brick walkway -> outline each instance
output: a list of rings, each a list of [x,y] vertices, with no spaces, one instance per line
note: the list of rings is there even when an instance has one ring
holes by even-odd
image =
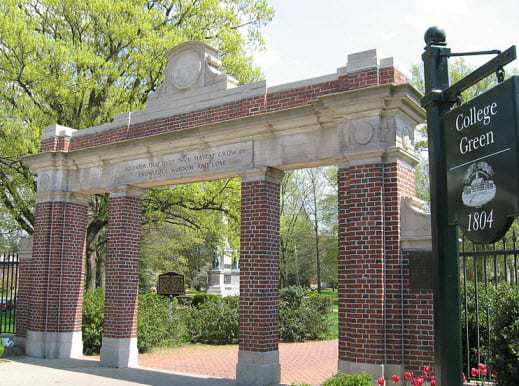
[[[238,350],[236,345],[217,346],[201,345],[190,345],[184,347],[169,349],[165,349],[151,353],[143,354],[139,356],[139,366],[160,369],[181,373],[197,374],[222,378],[234,379]],[[337,340],[329,341],[298,343],[280,343],[281,381],[285,384],[290,384],[296,382],[303,382],[315,385],[320,383],[335,373],[337,369]]]

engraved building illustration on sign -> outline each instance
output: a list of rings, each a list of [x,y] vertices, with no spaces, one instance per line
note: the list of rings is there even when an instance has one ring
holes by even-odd
[[[465,173],[464,180],[465,185],[462,194],[462,200],[465,206],[472,207],[479,207],[493,200],[496,194],[496,187],[492,177],[494,173],[492,167],[487,162],[482,161],[471,164]]]

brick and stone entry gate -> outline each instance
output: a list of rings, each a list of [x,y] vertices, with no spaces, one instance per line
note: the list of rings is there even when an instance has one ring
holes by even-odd
[[[352,372],[369,370],[375,377],[432,361],[432,309],[422,310],[421,305],[432,301],[430,289],[412,290],[409,278],[414,255],[424,255],[413,246],[417,238],[409,235],[405,251],[400,218],[405,199],[415,197],[414,169],[417,161],[414,151],[414,127],[425,120],[418,94],[394,67],[391,58],[378,61],[375,50],[349,55],[347,65],[331,75],[268,88],[264,81],[238,86],[233,79],[222,73],[216,51],[203,43],[187,42],[172,49],[162,86],[149,96],[144,110],[118,115],[112,122],[80,130],[54,125],[43,130],[40,153],[23,159],[37,176],[37,206],[32,258],[22,270],[25,287],[20,307],[24,316],[17,321],[17,341],[24,345],[27,355],[50,358],[78,357],[82,352],[81,323],[84,254],[88,196],[109,192],[109,209],[105,323],[100,362],[108,366],[124,367],[137,365],[136,323],[142,191],[148,187],[232,177],[242,177],[240,338],[237,380],[250,386],[279,382],[278,328],[279,186],[284,170],[329,165],[338,165],[339,251],[338,258],[339,298],[339,369]],[[425,338],[417,342],[416,330]]]

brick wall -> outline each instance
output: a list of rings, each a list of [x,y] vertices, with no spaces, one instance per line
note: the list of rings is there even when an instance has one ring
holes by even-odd
[[[16,336],[22,337],[26,337],[26,332],[30,319],[30,314],[31,290],[32,286],[31,279],[31,272],[32,270],[31,265],[32,259],[19,259],[17,285],[18,287],[16,295],[16,316],[15,320],[16,324]]]
[[[68,151],[70,146],[70,137],[66,137],[63,136],[59,137],[55,137],[44,140],[40,143],[40,152],[57,151]]]
[[[142,216],[142,204],[140,198],[128,196],[110,196],[108,207],[109,218],[108,222],[107,241],[106,278],[105,295],[105,318],[102,336],[112,338],[127,338],[136,337],[139,275],[138,277]]]
[[[410,283],[410,264],[413,258],[417,256],[418,251],[403,251],[404,277],[405,286],[404,299],[405,303],[404,314],[404,343],[406,350],[405,367],[416,372],[423,364],[434,364],[434,309],[433,292],[432,288],[411,288]],[[429,254],[432,259],[432,253],[430,250]]]
[[[342,168],[338,169],[339,193],[338,199],[339,215],[339,254],[338,258],[339,288],[339,358],[351,362],[382,364],[401,364],[403,360],[412,367],[428,356],[417,358],[416,343],[408,332],[426,328],[425,336],[429,336],[428,323],[432,323],[432,314],[425,315],[427,322],[419,317],[410,317],[418,304],[429,299],[418,294],[410,294],[407,261],[401,253],[400,240],[400,204],[402,196],[414,196],[416,192],[414,172],[413,168],[401,162],[385,164],[374,164]],[[422,348],[428,345],[427,340]]]
[[[241,190],[241,233],[240,256],[240,350],[247,351],[265,352],[278,350],[278,314],[279,296],[278,287],[279,265],[279,199],[280,189],[279,182],[264,181],[242,181]]]
[[[53,138],[43,141],[40,146],[40,151],[74,150],[122,141],[127,139],[144,137],[161,133],[187,129],[234,119],[283,110],[311,103],[317,98],[324,95],[382,84],[395,83],[405,83],[406,79],[396,70],[392,66],[378,70],[374,68],[350,74],[341,75],[335,80],[284,91],[267,93],[266,95],[250,98],[205,109],[198,111],[188,112],[133,125],[121,127],[98,133],[81,136],[65,137]]]
[[[87,221],[87,205],[67,202],[43,202],[36,205],[33,241],[33,259],[31,265],[32,284],[30,317],[28,329],[35,331],[53,331],[62,332],[77,331],[81,330],[83,291],[83,266]]]
[[[382,363],[384,349],[383,300],[384,296],[383,283],[383,219],[382,188],[382,164],[355,166],[338,169],[338,220],[339,224],[338,237],[339,250],[338,259],[339,332],[339,359],[353,362]]]

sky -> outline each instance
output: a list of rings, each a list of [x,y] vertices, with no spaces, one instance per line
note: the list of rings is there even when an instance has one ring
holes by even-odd
[[[335,73],[337,68],[346,65],[347,54],[377,48],[379,58],[394,57],[396,67],[408,75],[411,64],[420,63],[424,45],[423,34],[429,26],[436,25],[446,30],[447,42],[453,52],[496,49],[503,50],[514,44],[519,44],[519,0],[318,0],[270,0],[276,12],[274,19],[264,30],[266,41],[266,50],[255,55],[255,63],[260,66],[269,86]],[[490,56],[466,59],[474,66],[484,63]]]

